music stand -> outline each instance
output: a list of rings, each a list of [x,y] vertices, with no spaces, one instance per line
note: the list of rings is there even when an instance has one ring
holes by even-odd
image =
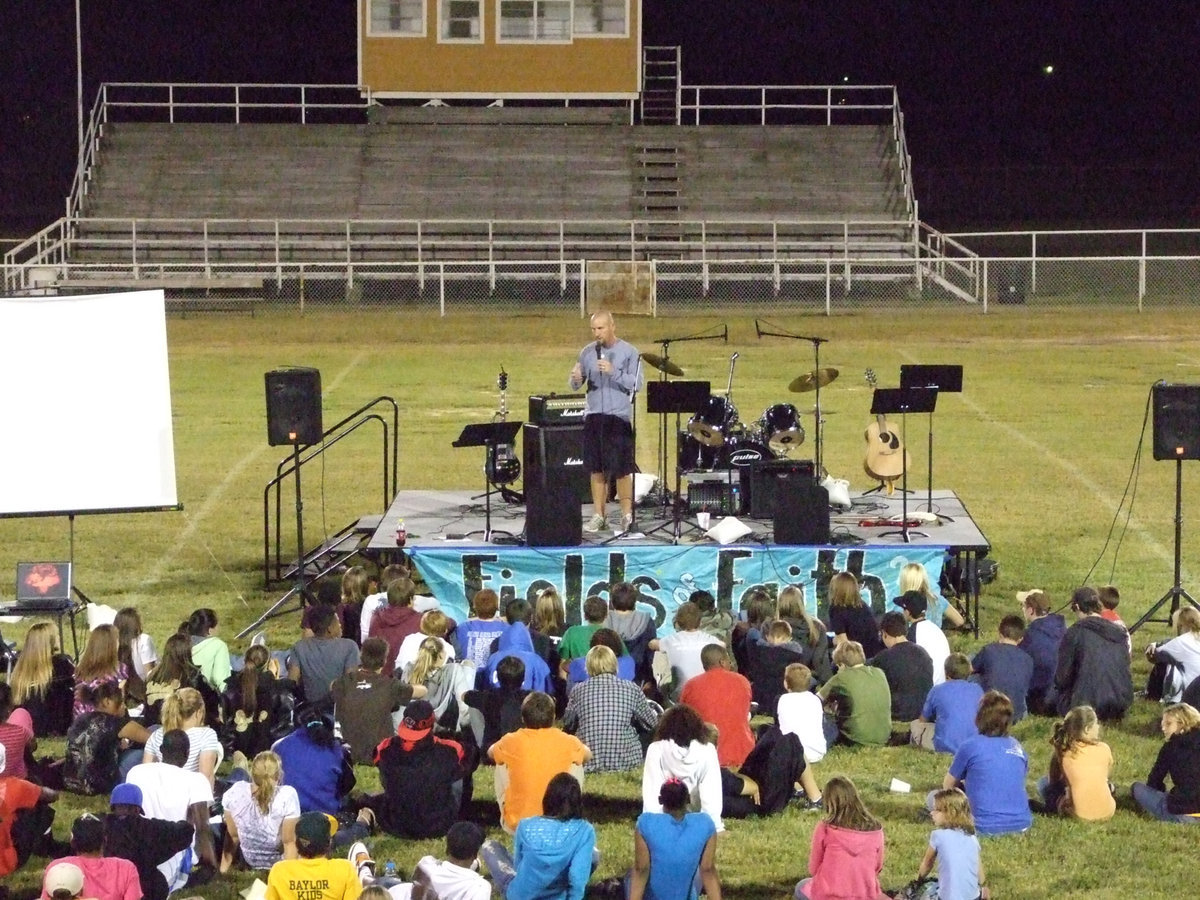
[[[492,543],[491,517],[491,505],[492,483],[487,470],[486,461],[497,445],[509,445],[514,443],[517,434],[524,423],[520,421],[506,421],[470,424],[464,427],[457,440],[452,443],[452,447],[486,447],[484,469],[485,487],[485,528],[483,532],[485,542]],[[510,532],[497,532],[512,537]],[[468,534],[479,534],[478,530]]]
[[[647,536],[672,526],[673,543],[678,543],[682,532],[682,521],[680,505],[681,471],[678,446],[681,414],[687,412],[693,415],[697,413],[711,394],[711,382],[698,381],[667,381],[651,382],[647,384],[647,411],[665,416],[674,413],[676,441],[675,489],[671,519],[646,532]],[[664,491],[664,512],[666,492]]]
[[[933,412],[937,398],[937,389],[923,388],[900,388],[878,389],[874,391],[872,406],[870,411],[872,415],[886,415],[900,413],[902,420],[902,443],[907,454],[906,420],[908,413]],[[907,459],[902,459],[903,464],[902,477],[902,514],[900,531],[884,531],[880,536],[899,534],[903,542],[908,543],[912,534],[928,538],[928,533],[909,530],[907,511],[908,490],[907,485]]]
[[[963,381],[963,366],[955,364],[902,364],[900,370],[900,385],[901,389],[918,388],[930,388],[943,393],[961,393]],[[927,447],[928,451],[927,468],[927,511],[951,522],[951,517],[934,512],[932,505],[932,481],[934,436],[932,409],[928,421]]]

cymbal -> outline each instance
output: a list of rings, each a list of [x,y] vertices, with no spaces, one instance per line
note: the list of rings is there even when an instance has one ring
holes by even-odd
[[[653,368],[670,375],[679,376],[685,375],[685,371],[677,364],[657,354],[645,352],[640,354],[640,358]]]
[[[795,378],[788,386],[789,391],[797,393],[815,390],[818,386],[823,387],[835,380],[839,374],[838,369],[826,367],[809,372]]]

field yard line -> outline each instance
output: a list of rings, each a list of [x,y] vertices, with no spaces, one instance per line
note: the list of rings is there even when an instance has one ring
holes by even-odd
[[[186,524],[170,548],[156,561],[140,584],[139,588],[148,588],[160,580],[185,546],[191,543],[200,525],[217,507],[229,487],[250,464],[254,462],[270,448],[265,444],[246,454],[231,467],[224,479],[211,490],[195,514],[189,516],[185,513]],[[322,395],[333,393],[348,376],[364,359],[370,351],[362,350],[349,364],[335,376],[332,382],[322,388]],[[214,563],[220,568],[220,562],[213,556]]]
[[[1098,487],[1096,481],[1088,476],[1073,463],[1057,454],[1015,427],[995,418],[982,406],[969,398],[964,392],[960,397],[962,402],[980,418],[991,423],[1034,450],[1064,471],[1088,491],[1104,507],[1115,516],[1119,508],[1118,502]],[[1174,567],[1174,549],[1162,545],[1134,516],[1129,519],[1129,529],[1138,535],[1152,552]],[[1181,566],[1181,580],[1190,582],[1191,578],[1185,566]],[[919,362],[906,353],[901,353],[913,363]]]

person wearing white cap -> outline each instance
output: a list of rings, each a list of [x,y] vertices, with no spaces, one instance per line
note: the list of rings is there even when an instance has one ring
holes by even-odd
[[[0,877],[7,876],[21,866],[44,839],[52,824],[55,811],[50,805],[58,796],[56,791],[33,784],[23,779],[7,774],[7,750],[0,743]]]
[[[53,900],[73,900],[82,894],[84,887],[84,876],[79,867],[71,863],[62,862],[53,865],[47,870],[44,881],[44,892]]]

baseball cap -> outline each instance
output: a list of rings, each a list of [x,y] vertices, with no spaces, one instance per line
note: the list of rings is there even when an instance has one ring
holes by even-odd
[[[927,600],[923,592],[912,590],[906,592],[898,598],[893,599],[894,604],[906,610],[915,617],[924,615],[927,609]]]
[[[140,807],[143,805],[143,795],[139,785],[128,783],[123,783],[116,786],[112,792],[110,799],[110,805],[128,805]]]
[[[397,729],[398,736],[404,740],[415,741],[422,739],[432,730],[435,720],[434,710],[431,704],[425,700],[417,700],[408,704],[405,710],[405,714]]]
[[[337,831],[336,819],[324,813],[316,812],[309,812],[300,816],[295,827],[296,842],[303,845],[307,851],[320,853],[328,849],[332,837]]]
[[[73,898],[84,890],[84,876],[80,868],[73,864],[64,862],[52,865],[47,871],[44,878],[44,892],[52,897],[58,891],[68,892]]]

